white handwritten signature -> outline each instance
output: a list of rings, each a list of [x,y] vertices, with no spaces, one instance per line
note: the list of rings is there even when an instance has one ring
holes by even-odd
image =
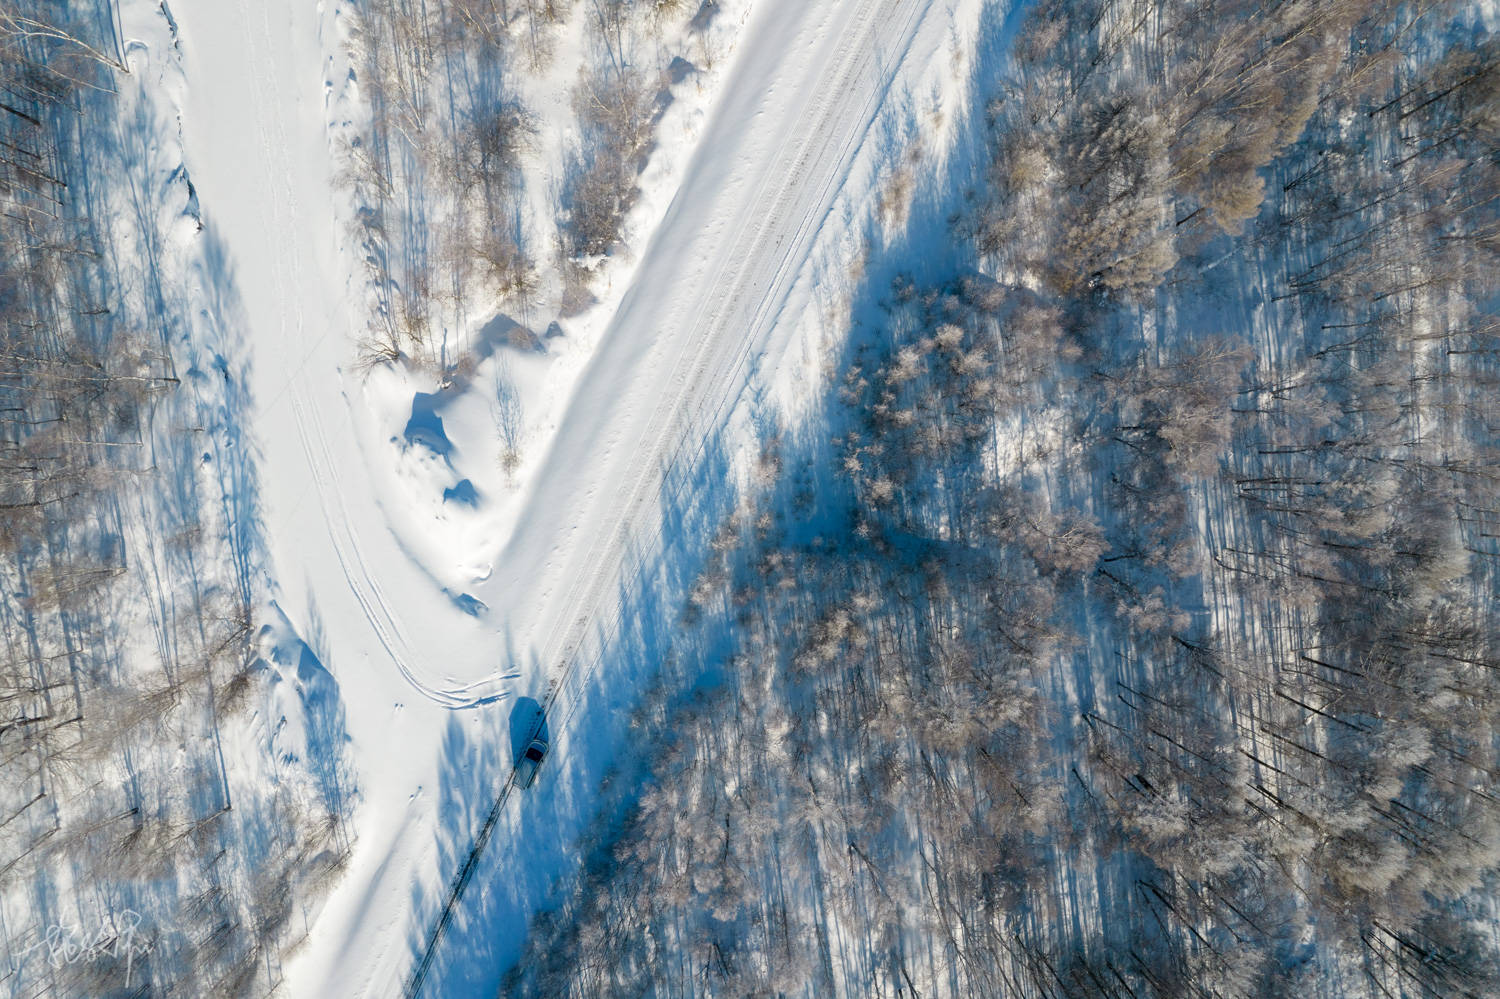
[[[133,910],[125,909],[115,917],[115,926],[102,925],[91,935],[85,934],[81,927],[55,925],[48,927],[42,938],[26,948],[15,953],[14,957],[19,960],[38,950],[43,950],[51,967],[55,969],[80,963],[125,957],[125,986],[129,988],[135,958],[151,953],[153,944],[147,940],[138,940],[138,930],[143,918]]]

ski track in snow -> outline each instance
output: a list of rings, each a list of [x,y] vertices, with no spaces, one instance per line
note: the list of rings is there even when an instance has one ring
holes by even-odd
[[[187,92],[181,96],[185,157],[202,197],[205,221],[228,245],[245,314],[237,317],[253,347],[252,382],[271,588],[277,601],[330,665],[345,703],[363,795],[350,869],[328,900],[292,978],[294,994],[383,994],[407,969],[407,940],[428,935],[413,897],[444,890],[453,871],[436,871],[436,808],[422,788],[438,781],[445,725],[453,709],[479,708],[528,689],[545,698],[555,743],[566,742],[580,690],[621,621],[615,593],[631,558],[648,559],[661,549],[659,510],[668,471],[692,465],[786,345],[781,315],[827,232],[856,224],[833,213],[894,81],[911,67],[914,41],[929,26],[923,51],[939,51],[952,3],[934,0],[763,1],[754,5],[687,167],[574,391],[510,536],[471,592],[491,612],[478,618],[460,611],[400,541],[402,508],[383,499],[375,469],[384,441],[360,401],[360,379],[346,374],[363,321],[350,253],[334,207],[329,125],[339,116],[337,19],[347,11],[290,0],[177,0]],[[492,820],[503,809],[510,781],[500,772]],[[359,969],[339,966],[360,953]]]

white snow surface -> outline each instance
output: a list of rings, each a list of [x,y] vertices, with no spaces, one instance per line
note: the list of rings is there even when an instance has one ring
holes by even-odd
[[[627,228],[633,248],[610,262],[598,306],[565,322],[566,335],[543,354],[497,350],[470,379],[445,385],[415,368],[357,369],[354,360],[366,299],[347,222],[355,208],[337,185],[334,138],[362,113],[343,42],[348,7],[333,0],[171,0],[177,35],[178,72],[154,74],[158,101],[177,112],[185,163],[200,200],[205,231],[226,253],[179,248],[231,276],[237,300],[216,301],[205,273],[199,307],[243,333],[241,367],[250,384],[260,510],[269,563],[262,567],[267,620],[294,630],[333,675],[344,706],[358,791],[353,854],[341,879],[323,902],[302,908],[308,936],[285,968],[284,994],[309,997],[398,995],[419,956],[447,887],[511,767],[509,726],[520,697],[549,701],[552,750],[535,789],[509,797],[424,994],[487,994],[520,951],[528,918],[551,903],[577,864],[599,779],[629,746],[625,717],[651,663],[615,670],[606,652],[641,612],[621,595],[665,578],[661,526],[669,478],[730,498],[756,446],[756,421],[793,419],[819,389],[824,347],[878,223],[881,190],[918,135],[925,157],[939,157],[964,88],[982,0],[744,0],[719,4],[733,44],[707,69],[678,84]],[[489,387],[500,368],[527,401],[527,457],[513,476],[499,474]],[[729,469],[693,479],[710,439],[729,445]],[[123,30],[165,16],[156,0],[127,0]],[[676,608],[656,611],[668,628]]]

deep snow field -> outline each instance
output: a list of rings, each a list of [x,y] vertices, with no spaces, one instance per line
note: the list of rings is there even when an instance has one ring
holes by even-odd
[[[766,427],[794,423],[822,381],[837,312],[890,202],[880,194],[913,143],[940,158],[952,110],[962,101],[980,0],[724,1],[696,28],[693,44],[714,57],[672,83],[620,250],[602,262],[594,304],[572,316],[530,314],[528,346],[512,346],[514,317],[472,302],[468,324],[442,333],[476,359],[460,373],[433,364],[359,363],[358,344],[370,301],[351,220],[361,207],[340,176],[339,145],[369,112],[348,53],[349,6],[288,0],[128,0],[119,14],[135,86],[153,103],[196,193],[202,228],[180,227],[166,252],[198,268],[211,239],[234,297],[198,285],[199,306],[235,332],[224,378],[243,381],[250,417],[243,436],[255,459],[266,564],[255,567],[268,661],[320,664],[332,679],[348,732],[353,851],[330,893],[300,910],[305,937],[285,966],[280,994],[311,997],[396,995],[420,969],[429,995],[485,995],[519,952],[529,915],[550,902],[579,864],[577,837],[590,820],[598,783],[629,744],[625,716],[663,646],[646,637],[617,654],[623,634],[658,633],[672,621],[702,548],[663,512],[675,502],[708,524],[730,511]],[[546,236],[546,197],[566,142],[568,71],[583,59],[583,2],[558,31],[552,69],[522,84],[540,126],[526,157],[527,225]],[[534,731],[541,706],[552,745],[540,782],[527,793],[508,793],[513,749]],[[519,426],[520,460],[505,469],[497,459],[501,416]],[[258,757],[248,752],[230,766],[254,783]],[[464,896],[445,911],[461,870]]]

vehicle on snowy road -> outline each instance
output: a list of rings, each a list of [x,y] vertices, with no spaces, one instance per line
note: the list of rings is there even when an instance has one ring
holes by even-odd
[[[517,784],[523,789],[528,788],[534,783],[539,769],[548,749],[548,743],[539,737],[533,740],[521,756],[516,765],[515,778]]]

